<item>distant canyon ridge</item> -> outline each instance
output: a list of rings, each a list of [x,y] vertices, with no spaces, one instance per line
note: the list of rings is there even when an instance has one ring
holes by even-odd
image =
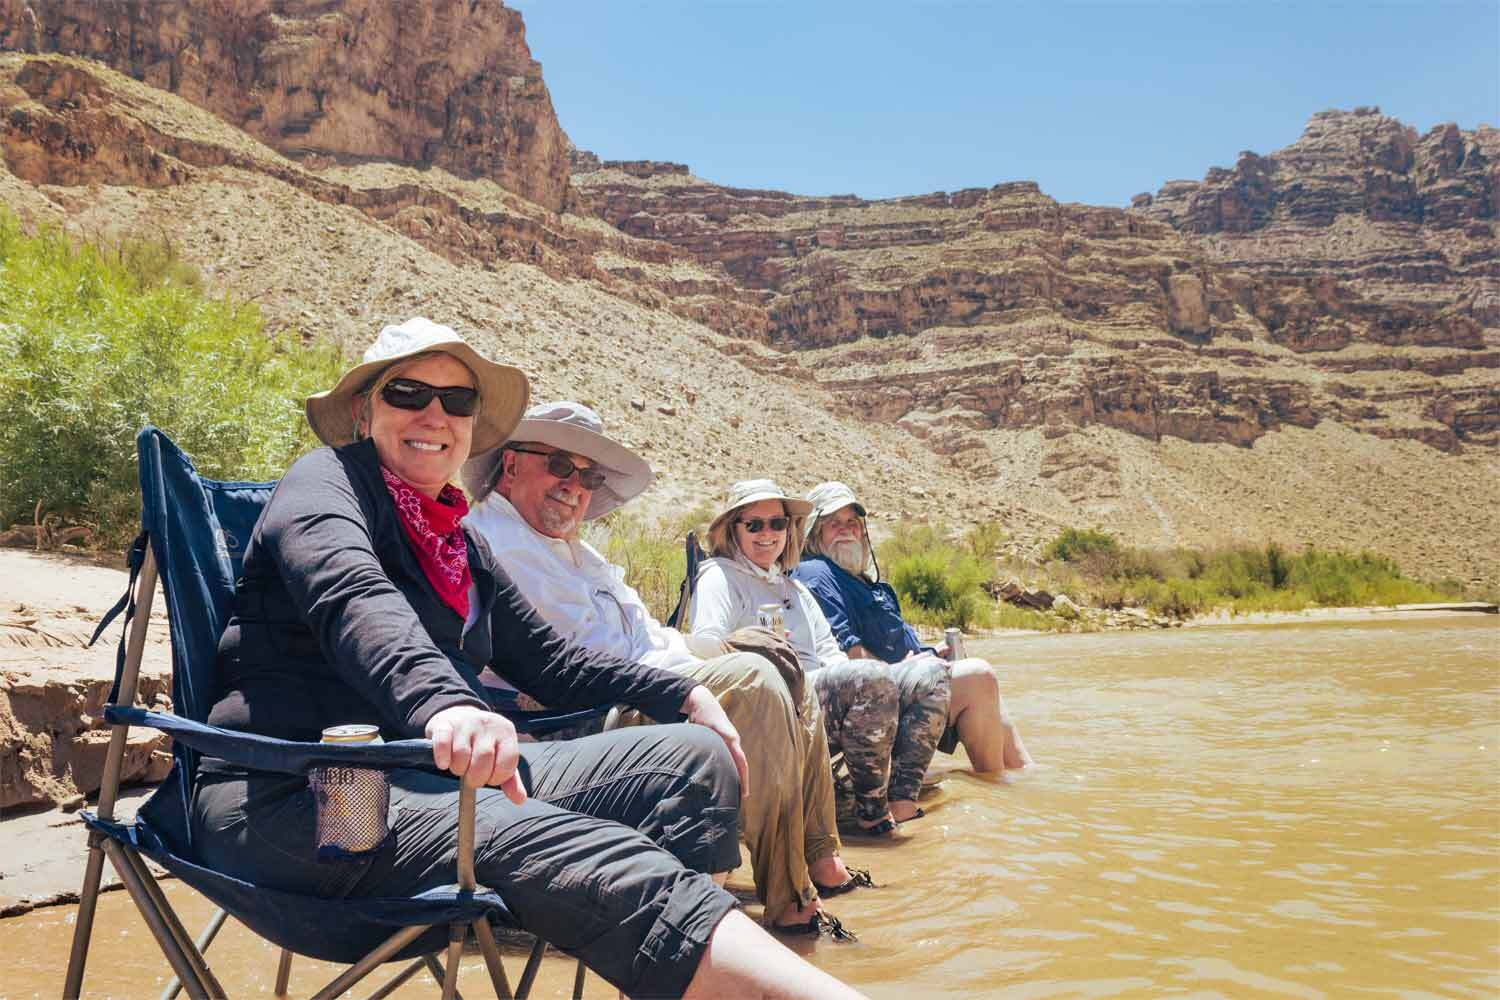
[[[1500,586],[1500,246],[1500,130],[1442,125],[1422,134],[1373,108],[1317,112],[1290,147],[1239,156],[1196,181],[1169,181],[1120,208],[1059,203],[1045,194],[1046,178],[884,200],[723,187],[670,162],[602,160],[568,141],[525,37],[522,15],[494,0],[157,0],[151,3],[0,0],[0,192],[22,218],[88,235],[129,231],[164,236],[218,288],[257,301],[270,321],[356,349],[383,323],[419,312],[453,324],[532,374],[537,398],[580,397],[653,461],[661,480],[642,509],[678,509],[716,496],[730,479],[770,474],[799,491],[826,477],[848,480],[883,517],[1002,522],[1016,551],[1030,552],[1064,525],[1100,525],[1142,545],[1275,541],[1378,549],[1420,576]]]

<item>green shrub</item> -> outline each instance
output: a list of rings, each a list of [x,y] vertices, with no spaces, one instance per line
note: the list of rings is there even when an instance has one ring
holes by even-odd
[[[209,476],[271,479],[314,441],[302,413],[302,398],[333,383],[342,365],[333,349],[304,347],[294,335],[268,336],[254,304],[204,297],[197,276],[164,244],[129,239],[108,247],[77,245],[53,229],[27,236],[12,215],[0,209],[0,355],[7,359],[0,371],[0,525],[32,519],[35,510],[92,527],[95,545],[116,546],[133,534],[140,509],[133,437],[143,424],[153,423],[171,435]]]
[[[1117,550],[1118,544],[1114,537],[1101,530],[1065,528],[1043,552],[1045,559],[1066,562],[1074,562],[1092,554],[1110,555]]]
[[[977,558],[968,544],[954,544],[948,540],[939,526],[917,525],[899,527],[894,536],[880,547],[879,557],[887,578],[901,601],[904,618],[915,624],[970,629],[988,626],[993,619],[994,603],[983,587],[994,579],[993,557]]]
[[[1104,608],[1143,607],[1161,615],[1184,617],[1224,608],[1235,612],[1297,610],[1313,606],[1364,606],[1437,601],[1452,593],[1452,586],[1435,588],[1404,577],[1395,561],[1376,555],[1309,548],[1293,556],[1275,542],[1262,546],[1232,546],[1213,549],[1147,549],[1119,545],[1111,536],[1096,530],[1065,529],[1047,549],[1048,556],[1067,565],[1063,576],[1049,570],[1053,587],[1065,576],[1065,590]]]

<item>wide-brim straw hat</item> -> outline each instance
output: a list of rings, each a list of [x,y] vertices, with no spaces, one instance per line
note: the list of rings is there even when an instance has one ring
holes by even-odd
[[[542,444],[589,459],[606,473],[606,483],[593,493],[583,519],[591,520],[605,515],[646,490],[654,480],[653,470],[644,458],[604,434],[602,421],[595,411],[577,402],[564,401],[534,405],[515,427],[508,440],[514,443],[528,442]],[[498,448],[485,454],[476,453],[463,467],[462,480],[474,503],[479,503],[492,491],[498,478],[504,451]]]
[[[453,329],[419,316],[398,325],[386,325],[364,354],[362,362],[346,372],[332,389],[310,395],[305,402],[306,416],[314,433],[326,444],[337,447],[351,443],[356,439],[356,423],[351,400],[369,387],[387,367],[418,354],[441,352],[451,355],[472,371],[480,401],[472,432],[471,453],[487,452],[506,440],[524,412],[530,393],[529,380],[519,368],[490,361],[467,344]]]
[[[764,500],[782,500],[788,516],[795,518],[806,517],[813,509],[813,505],[805,500],[789,496],[771,479],[757,479],[737,482],[730,486],[720,513],[714,519],[710,526],[711,533],[742,507]]]
[[[853,506],[859,517],[863,519],[867,516],[865,507],[859,501],[850,487],[843,483],[835,481],[820,483],[807,493],[806,497],[812,507],[812,514],[804,524],[804,540],[810,538],[819,519],[835,512],[846,506]]]

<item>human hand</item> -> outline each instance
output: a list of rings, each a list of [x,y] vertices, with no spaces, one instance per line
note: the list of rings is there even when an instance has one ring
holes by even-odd
[[[426,737],[432,741],[434,764],[458,777],[471,787],[490,785],[499,787],[511,801],[519,805],[527,800],[527,791],[518,772],[519,754],[517,735],[513,724],[501,715],[472,706],[456,706],[440,711],[430,718],[425,728]]]
[[[801,705],[805,680],[803,667],[789,641],[784,637],[775,635],[771,630],[757,625],[739,629],[727,636],[724,641],[732,649],[757,654],[771,662],[777,669],[787,686],[794,705]]]
[[[738,731],[728,718],[719,702],[705,686],[697,685],[689,692],[680,709],[690,723],[705,726],[719,735],[725,742],[740,778],[742,797],[748,798],[750,794],[750,781],[748,761],[742,747]]]

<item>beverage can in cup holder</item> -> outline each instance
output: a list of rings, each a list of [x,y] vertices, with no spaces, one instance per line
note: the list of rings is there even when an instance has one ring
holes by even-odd
[[[388,835],[389,782],[386,773],[378,769],[325,764],[311,769],[308,779],[317,805],[317,848],[319,858],[345,858],[365,854],[379,847]],[[361,744],[382,742],[376,725],[346,724],[326,728],[322,734],[322,743]]]

